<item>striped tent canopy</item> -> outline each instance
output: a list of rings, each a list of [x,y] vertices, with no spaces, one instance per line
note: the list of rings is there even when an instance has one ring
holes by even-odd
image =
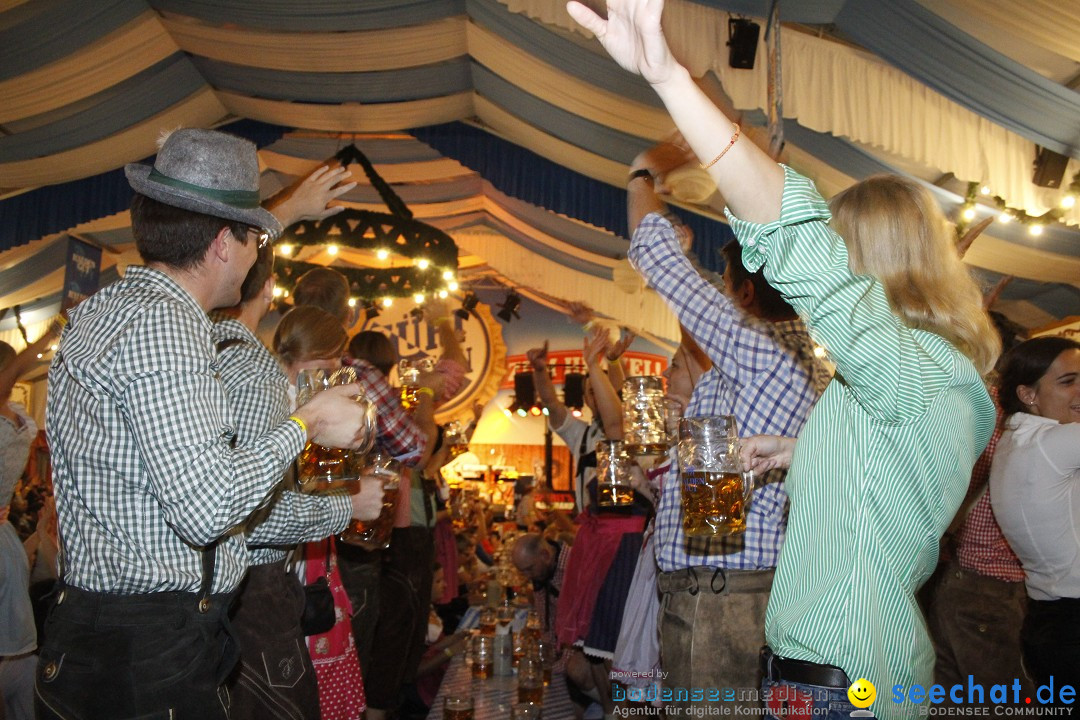
[[[18,305],[29,332],[57,310],[69,237],[103,247],[103,283],[135,260],[126,211],[131,196],[121,171],[125,163],[152,158],[161,131],[181,126],[222,126],[257,142],[263,166],[263,194],[267,197],[303,176],[351,142],[361,149],[417,216],[453,235],[460,249],[461,280],[489,276],[554,306],[561,300],[582,300],[660,340],[677,338],[677,326],[651,291],[620,292],[612,282],[627,248],[624,179],[633,156],[670,133],[673,125],[649,87],[612,64],[593,39],[575,26],[557,0],[0,0],[0,309]],[[925,182],[954,221],[977,186],[974,222],[999,213],[999,203],[1046,225],[1038,237],[1023,223],[993,223],[965,257],[988,288],[1013,275],[994,307],[1025,328],[1039,329],[1080,313],[1080,207],[1061,208],[1070,183],[1080,179],[1080,7],[1042,0],[1017,5],[1000,0],[803,0],[780,4],[785,161],[814,178],[826,197],[875,172],[899,172]],[[762,136],[768,102],[766,43],[759,42],[754,70],[729,68],[726,45],[730,17],[765,17],[772,3],[764,0],[667,0],[664,23],[675,51],[710,95],[737,111],[752,135]],[[720,269],[719,247],[732,236],[721,218],[722,199],[702,190],[692,172],[677,202],[695,230],[697,252],[708,267]],[[1032,182],[1032,164],[1039,146],[1067,160],[1061,189],[1042,188]],[[354,167],[360,185],[343,199],[352,207],[379,209],[379,196]],[[332,256],[310,249],[306,261],[364,264],[360,256]],[[19,341],[12,312],[0,317],[0,338]]]

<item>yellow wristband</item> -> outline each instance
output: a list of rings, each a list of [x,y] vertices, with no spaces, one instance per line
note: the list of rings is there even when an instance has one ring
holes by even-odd
[[[415,390],[417,394],[426,394],[433,399],[435,394],[433,389],[429,387],[419,387]]]
[[[308,434],[308,426],[302,419],[295,415],[290,415],[287,419],[293,422],[304,432],[305,436]]]

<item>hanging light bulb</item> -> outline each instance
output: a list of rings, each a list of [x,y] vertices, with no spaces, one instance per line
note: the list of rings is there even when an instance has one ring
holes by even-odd
[[[381,248],[376,251],[376,256],[380,261],[384,261],[388,259],[389,255],[389,251],[385,248]]]
[[[356,307],[357,303],[357,298],[351,296],[348,300],[348,306],[352,308]]]
[[[1064,209],[1070,209],[1074,207],[1076,203],[1076,195],[1070,193],[1063,196],[1060,202],[1060,206]]]
[[[970,221],[974,219],[976,215],[976,211],[974,207],[970,206],[963,211],[962,216],[965,221]]]
[[[388,296],[383,298],[382,302],[383,308],[390,308],[393,304],[393,299]]]
[[[277,245],[276,248],[278,254],[284,257],[288,257],[292,255],[295,249],[295,247],[291,244],[286,243],[286,244]]]
[[[449,294],[447,290],[443,290],[439,291],[438,296],[441,299],[445,299],[447,298]]]
[[[1043,225],[1036,223],[1031,225],[1030,224],[1028,231],[1031,236],[1036,237],[1043,235]]]
[[[1000,212],[998,217],[998,221],[1003,224],[1007,224],[1013,220],[1013,214],[1007,210]]]
[[[421,304],[425,302],[425,297],[423,293],[417,293],[412,297],[416,303]]]
[[[275,298],[279,298],[283,296],[285,292],[283,288],[279,286],[275,286],[273,289],[273,295]]]
[[[453,271],[449,270],[445,270],[442,274],[443,279],[448,281],[452,280],[454,276]]]
[[[451,281],[447,286],[447,289],[452,292],[456,292],[459,288],[459,284],[455,281]]]
[[[339,252],[339,248],[336,244],[332,244],[327,246],[327,250],[328,254],[332,256],[336,256]]]
[[[427,269],[430,265],[430,261],[426,258],[422,258],[417,260],[416,264],[419,269],[423,270]]]
[[[980,193],[983,195],[990,195],[991,190],[989,186],[990,185],[983,184],[980,189]]]

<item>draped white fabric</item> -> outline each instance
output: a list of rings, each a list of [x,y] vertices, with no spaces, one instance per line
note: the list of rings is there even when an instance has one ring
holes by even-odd
[[[1055,0],[1024,0],[1021,13],[1015,0],[944,0],[946,4],[993,24],[1016,38],[1044,48],[1067,58],[1080,62],[1080,4]],[[1010,48],[995,48],[1008,55]],[[933,5],[927,5],[933,10]]]
[[[1057,206],[1062,192],[1037,187],[1031,183],[1034,144],[956,104],[871,55],[845,45],[785,28],[783,44],[784,115],[811,129],[856,140],[942,174],[949,172],[964,181],[985,183],[1011,207],[1022,209],[1036,217]],[[725,53],[727,13],[683,0],[671,0],[665,5],[664,24],[673,51],[697,77],[710,70],[716,74],[736,107],[745,110],[764,109],[767,102],[765,44],[760,42],[754,70],[730,69]],[[563,0],[498,0],[510,10],[558,27],[585,33],[565,12]],[[1064,222],[1080,225],[1080,206],[1065,213]],[[1067,178],[1080,169],[1080,162],[1072,160],[1067,170]]]

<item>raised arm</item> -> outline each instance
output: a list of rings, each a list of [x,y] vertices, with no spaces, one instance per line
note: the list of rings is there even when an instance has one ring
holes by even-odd
[[[713,179],[731,210],[744,219],[762,223],[771,222],[779,217],[784,178],[780,167],[753,143],[740,138],[735,124],[714,105],[694,82],[688,71],[673,58],[661,28],[663,0],[607,0],[607,21],[579,2],[569,2],[566,8],[573,18],[596,36],[605,49],[620,66],[643,77],[656,91],[684,137]]]
[[[352,175],[346,168],[321,166],[297,183],[267,201],[267,209],[286,227],[304,220],[321,220],[339,213],[345,209],[343,205],[330,204],[343,194],[356,187],[357,182],[347,182]]]
[[[605,437],[611,440],[619,440],[623,439],[622,416],[622,408],[616,391],[603,365],[603,360],[611,345],[605,328],[595,327],[586,335],[583,352],[598,413]]]
[[[548,410],[550,423],[552,428],[558,428],[562,426],[567,416],[567,409],[565,405],[559,398],[549,374],[547,364],[548,343],[547,340],[541,348],[534,348],[527,351],[527,357],[533,370],[534,386],[538,394],[543,407]]]

